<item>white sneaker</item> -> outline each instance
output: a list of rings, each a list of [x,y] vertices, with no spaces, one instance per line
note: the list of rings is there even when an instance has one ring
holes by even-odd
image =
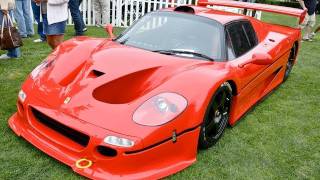
[[[11,58],[13,57],[9,57],[7,54],[3,54],[0,56],[0,60],[12,59]]]
[[[303,38],[301,42],[311,42],[314,41],[310,38]]]
[[[41,39],[36,39],[32,41],[35,43],[46,42]]]
[[[313,32],[309,35],[309,39],[313,39],[315,35],[315,33]]]

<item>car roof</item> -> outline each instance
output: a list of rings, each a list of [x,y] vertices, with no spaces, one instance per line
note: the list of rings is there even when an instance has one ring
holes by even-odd
[[[194,14],[200,16],[206,17],[217,21],[221,23],[222,24],[226,24],[232,21],[239,20],[248,19],[248,17],[240,14],[218,10],[213,9],[209,8],[196,6],[191,6],[187,6],[193,9],[194,9]],[[169,8],[165,9],[162,10],[166,11],[173,11],[176,9],[174,8]],[[183,12],[177,12],[180,13],[185,13]]]

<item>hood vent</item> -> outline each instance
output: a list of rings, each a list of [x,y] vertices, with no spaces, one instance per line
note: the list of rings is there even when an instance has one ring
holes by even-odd
[[[93,96],[96,100],[107,103],[112,104],[121,104],[128,103],[138,98],[158,86],[161,82],[159,78],[155,78],[154,73],[158,70],[158,66],[153,68],[147,69],[139,71],[126,75],[102,85],[96,88],[93,92]]]
[[[92,73],[95,77],[99,77],[105,74],[105,73],[97,70],[93,70]]]

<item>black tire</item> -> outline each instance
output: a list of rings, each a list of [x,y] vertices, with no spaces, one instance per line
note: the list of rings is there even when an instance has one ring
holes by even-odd
[[[218,88],[212,97],[210,102],[207,108],[201,128],[199,138],[199,148],[202,149],[206,149],[211,147],[221,138],[226,127],[228,123],[230,115],[230,110],[232,99],[232,90],[231,85],[227,82],[225,82]]]
[[[290,52],[290,53],[286,66],[285,74],[284,75],[283,82],[285,82],[288,78],[292,70],[296,56],[296,51],[297,53],[296,47],[297,49],[296,45],[296,43],[292,48]]]

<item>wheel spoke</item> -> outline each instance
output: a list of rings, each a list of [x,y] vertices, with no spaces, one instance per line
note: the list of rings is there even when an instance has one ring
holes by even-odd
[[[216,129],[216,124],[213,119],[212,119],[210,123],[206,126],[206,135],[209,136],[211,135],[213,130]]]
[[[210,105],[210,109],[208,113],[207,118],[204,125],[204,134],[207,140],[212,142],[218,139],[222,133],[225,127],[228,120],[228,115],[231,103],[231,92],[230,92],[226,89],[221,89],[216,95],[214,99],[212,104]]]
[[[218,98],[219,103],[218,108],[223,108],[225,104],[226,98],[226,92],[222,92],[220,95],[220,98]]]
[[[211,110],[210,108],[209,117],[213,117],[214,115],[214,108],[212,108]],[[205,125],[206,127],[213,121],[206,121]]]
[[[232,97],[227,96],[229,97],[226,97],[224,106],[223,107],[225,108],[223,108],[221,113],[224,115],[226,114],[224,113],[228,113],[230,105],[230,98]]]

